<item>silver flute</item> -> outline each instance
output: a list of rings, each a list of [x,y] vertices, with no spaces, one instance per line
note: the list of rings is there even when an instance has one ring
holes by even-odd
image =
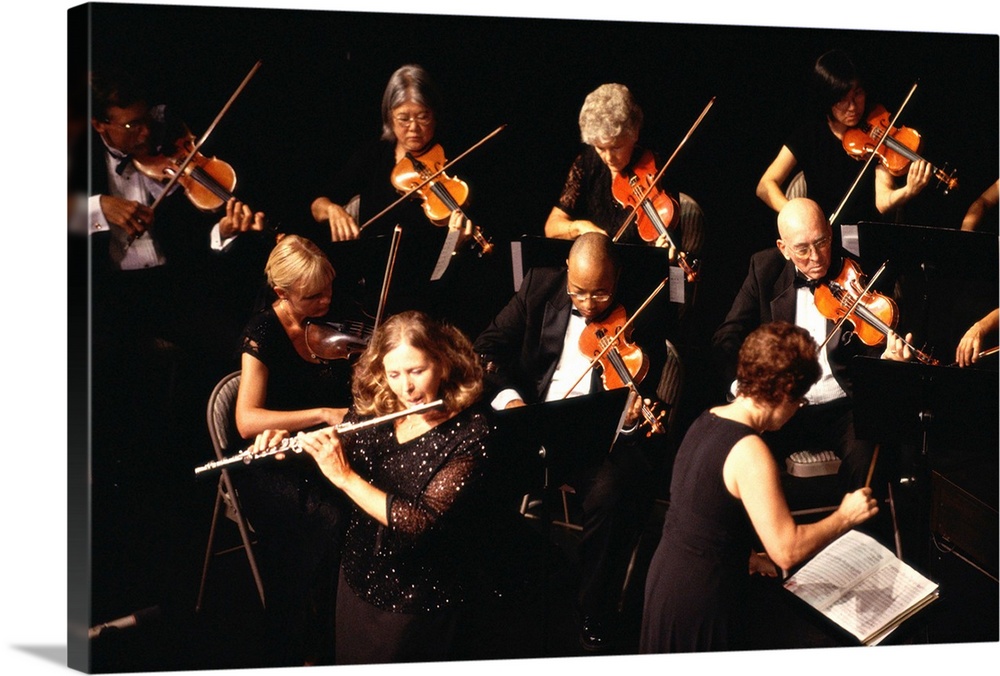
[[[232,456],[210,462],[195,468],[194,472],[197,475],[226,467],[233,464],[249,464],[254,461],[288,452],[301,453],[303,449],[297,436],[283,438],[277,445],[257,452],[252,446]],[[441,398],[431,402],[381,416],[353,423],[342,423],[325,429],[332,430],[341,435],[388,422],[412,414],[420,413],[440,407],[445,403]]]

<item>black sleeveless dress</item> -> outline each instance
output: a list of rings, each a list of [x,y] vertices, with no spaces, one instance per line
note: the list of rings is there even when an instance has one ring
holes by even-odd
[[[754,531],[741,501],[733,497],[724,486],[722,469],[730,451],[741,438],[756,433],[749,427],[706,411],[692,424],[678,452],[672,475],[670,501],[660,541],[652,558],[647,578],[640,641],[640,652],[647,653],[733,650],[743,648],[743,630],[739,624],[746,615],[743,608],[748,580],[748,560],[754,538]]]

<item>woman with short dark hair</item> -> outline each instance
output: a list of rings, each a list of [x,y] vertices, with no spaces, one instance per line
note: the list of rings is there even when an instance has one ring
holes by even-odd
[[[737,396],[732,403],[705,411],[690,427],[676,457],[670,489],[670,501],[660,541],[653,556],[646,582],[640,648],[644,653],[746,649],[746,591],[751,571],[777,575],[774,565],[787,571],[850,529],[877,513],[878,507],[868,487],[846,495],[835,513],[814,524],[795,523],[782,491],[778,466],[760,434],[783,426],[804,402],[804,395],[820,375],[816,343],[805,330],[784,321],[763,325],[748,336],[739,353]],[[755,554],[752,547],[758,539],[767,554]]]

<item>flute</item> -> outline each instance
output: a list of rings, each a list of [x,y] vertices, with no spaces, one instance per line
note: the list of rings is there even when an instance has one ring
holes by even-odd
[[[302,449],[299,439],[295,436],[282,439],[277,445],[257,452],[252,446],[232,456],[210,462],[195,468],[194,473],[198,475],[238,463],[249,464],[254,461],[288,452],[301,453]],[[441,398],[431,402],[381,416],[353,423],[342,423],[328,428],[342,435],[391,421],[412,414],[421,413],[441,406],[445,403]]]

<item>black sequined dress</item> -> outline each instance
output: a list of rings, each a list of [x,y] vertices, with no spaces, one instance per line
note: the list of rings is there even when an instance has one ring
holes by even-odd
[[[481,550],[477,544],[491,509],[480,489],[486,484],[491,437],[495,430],[487,409],[478,405],[465,410],[414,439],[400,444],[392,424],[363,429],[344,438],[345,451],[352,468],[371,484],[387,493],[388,526],[383,526],[358,508],[353,509],[345,539],[337,607],[337,663],[403,662],[449,658],[459,607],[477,595],[479,565],[474,559]],[[355,419],[352,412],[344,422]]]

